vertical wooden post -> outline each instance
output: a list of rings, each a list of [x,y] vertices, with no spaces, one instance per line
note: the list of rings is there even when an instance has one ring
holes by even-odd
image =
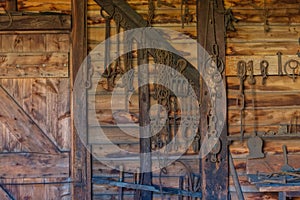
[[[220,138],[222,147],[219,156],[219,162],[213,164],[208,157],[208,159],[203,158],[200,165],[200,172],[202,175],[202,184],[203,200],[213,200],[217,199],[222,200],[228,199],[228,157],[227,134],[227,124],[225,121],[225,125],[221,134]],[[225,63],[225,34],[224,15],[224,11],[223,0],[201,0],[203,1],[197,0],[197,23],[198,41],[207,52],[212,55],[213,51],[213,45],[215,42],[213,31],[213,25],[210,21],[209,10],[211,1],[216,4],[214,13],[215,25],[216,41],[218,45],[219,49],[219,58],[223,60],[223,63]],[[208,103],[210,99],[207,94],[203,99],[202,104],[200,111],[201,112],[200,116],[208,116]],[[206,132],[207,126],[207,117],[202,117],[201,122],[201,127],[202,133]],[[204,138],[204,135],[201,137]]]
[[[77,132],[78,131],[74,126],[74,115],[80,115],[80,117],[82,124],[80,131],[82,131],[81,135],[87,135],[87,98],[85,85],[83,79],[79,90],[83,91],[80,97],[72,95],[72,110],[73,112],[76,105],[80,113],[76,113],[72,112],[72,126],[73,125],[71,160],[71,175],[73,180],[72,191],[72,198],[75,200],[87,200],[91,199],[91,166],[90,155],[86,148],[82,143],[81,139],[85,140],[84,138],[80,138]],[[72,30],[71,37],[72,41],[71,60],[71,79],[72,91],[75,89],[73,88],[77,73],[83,73],[83,69],[79,68],[87,55],[87,25],[86,21],[87,9],[87,0],[72,0]]]
[[[6,5],[5,9],[8,11],[17,11],[18,9],[17,3],[18,4],[17,0],[6,0]]]
[[[139,116],[140,134],[141,138],[140,139],[140,152],[141,156],[140,157],[141,179],[141,184],[150,185],[152,184],[152,176],[151,169],[152,165],[151,158],[151,151],[150,126],[149,128],[150,120],[149,114],[150,102],[150,91],[148,83],[149,83],[148,54],[147,50],[143,49],[138,50],[138,64],[139,70],[138,68],[139,88]],[[141,191],[140,199],[145,200],[152,200],[152,191]]]

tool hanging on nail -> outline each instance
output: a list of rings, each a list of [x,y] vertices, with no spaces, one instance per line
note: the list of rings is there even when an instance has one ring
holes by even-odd
[[[239,93],[236,100],[236,106],[239,108],[240,112],[240,132],[241,140],[243,140],[244,134],[244,112],[245,104],[244,87],[244,82],[246,78],[246,65],[247,65],[245,61],[239,61],[237,65],[237,77],[238,77],[240,81],[239,88]]]
[[[287,76],[293,79],[294,83],[296,79],[299,74],[298,69],[300,65],[300,62],[294,59],[291,59],[287,61],[284,66],[284,71]],[[292,72],[289,71],[291,70]]]
[[[287,149],[286,145],[284,145],[282,146],[284,159],[284,164],[281,168],[282,171],[285,172],[289,172],[294,170],[294,168],[289,165],[288,162]]]
[[[277,53],[278,59],[278,75],[281,75],[279,76],[283,75],[282,66],[282,54],[279,50]]]
[[[268,77],[268,72],[269,62],[265,60],[262,60],[260,63],[260,69],[262,77],[262,85],[265,85],[266,84],[266,80]]]

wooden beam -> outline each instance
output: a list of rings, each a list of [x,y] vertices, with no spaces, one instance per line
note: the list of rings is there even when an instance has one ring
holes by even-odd
[[[32,77],[36,78],[41,77],[68,77],[69,75],[68,65],[69,65],[69,53],[0,53],[0,78],[17,78],[21,77],[23,78],[27,77]]]
[[[91,199],[91,157],[89,153],[83,143],[87,144],[87,138],[80,138],[78,134],[82,136],[87,135],[87,99],[87,94],[84,80],[78,80],[82,84],[75,89],[82,92],[76,93],[82,96],[76,96],[72,95],[72,111],[76,110],[80,113],[72,113],[72,125],[73,129],[72,142],[72,158],[71,162],[72,164],[71,175],[74,182],[71,189],[72,195],[74,200],[87,200]],[[87,54],[87,0],[72,0],[72,36],[71,34],[72,42],[72,57],[71,61],[72,65],[71,74],[72,91],[74,91],[74,84],[78,73],[84,73],[84,69],[80,68],[81,65],[85,58]],[[78,127],[75,128],[74,119],[74,115],[80,116],[80,128]]]
[[[149,70],[148,65],[149,63],[147,50],[141,49],[143,50],[138,50],[138,62],[139,92],[139,110],[140,142],[140,154],[141,184],[152,185],[152,168],[151,147],[150,126],[149,128],[150,120],[150,112],[149,114],[150,106],[150,89],[148,84],[149,82]],[[152,192],[143,190],[139,193],[141,194],[140,199],[145,200],[152,200]]]
[[[212,1],[210,0],[203,0],[200,4],[200,0],[197,3],[197,29],[198,41],[205,50],[211,55],[213,54],[213,46],[217,44],[218,48],[219,57],[225,64],[225,35],[224,16],[223,12],[219,12],[224,10],[223,0]],[[203,200],[226,199],[228,198],[228,157],[227,134],[227,126],[226,121],[219,138],[221,143],[221,150],[219,154],[217,154],[219,161],[214,163],[210,161],[210,154],[205,158],[202,159],[200,163],[200,172],[202,175],[202,184]],[[207,133],[208,121],[206,116],[208,116],[210,104],[209,103],[211,100],[208,94],[203,96],[202,103],[200,110],[200,116],[204,116],[201,119],[201,133],[206,133]],[[212,6],[214,6],[214,12],[212,12]],[[205,138],[204,134],[200,138]],[[204,88],[200,88],[200,90],[204,90]],[[224,102],[224,106],[226,106],[226,102]],[[215,24],[209,22],[212,22],[215,21]],[[207,92],[203,92],[204,95]],[[212,3],[214,5],[209,5]]]
[[[6,5],[5,9],[8,11],[17,11],[18,9],[18,0],[6,0]]]
[[[27,30],[25,31],[34,30],[70,30],[71,28],[71,17],[70,15],[60,14],[23,14],[21,11],[18,15],[11,13],[13,14],[7,15],[0,15],[0,31],[16,31]]]
[[[31,152],[48,153],[53,153],[55,154],[60,153],[59,149],[55,145],[43,132],[40,128],[27,114],[15,101],[5,90],[1,85],[0,87],[0,95],[1,99],[0,108],[1,112],[0,117],[0,121],[7,127],[10,132],[21,144],[24,148]]]
[[[45,178],[54,177],[58,177],[62,178],[65,177],[69,177],[69,153],[51,154],[27,153],[0,153],[0,177],[5,179],[14,178],[38,178],[42,177]]]

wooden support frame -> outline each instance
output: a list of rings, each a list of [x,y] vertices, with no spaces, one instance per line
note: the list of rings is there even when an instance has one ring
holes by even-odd
[[[66,14],[52,13],[51,14],[47,13],[28,13],[18,12],[18,0],[6,0],[6,5],[5,9],[6,11],[6,15],[0,15],[0,31],[25,31],[36,30],[34,31],[41,30],[71,30],[71,16]]]
[[[203,158],[200,164],[200,172],[202,175],[202,186],[203,200],[228,199],[228,156],[227,133],[227,124],[225,123],[224,127],[219,139],[220,139],[222,147],[218,157],[219,162],[213,163],[209,159]],[[209,23],[209,19],[208,13],[210,6],[211,2],[215,3],[218,11],[214,12],[215,26],[215,30],[216,42],[219,48],[219,57],[225,64],[225,36],[224,13],[224,9],[223,0],[218,0],[214,1],[208,0],[201,1],[197,1],[197,29],[198,41],[207,51],[211,56],[213,53],[213,47],[215,40],[213,34],[211,34],[213,30],[213,24]],[[203,116],[207,116],[210,98],[206,95],[202,101],[203,103],[201,109],[200,108],[201,114],[199,115]],[[204,117],[201,121],[201,127],[202,133],[205,133],[207,128],[207,119]],[[204,138],[204,135],[201,137]]]
[[[84,145],[79,136],[74,126],[74,114],[77,114],[72,112],[72,121],[73,127],[71,161],[72,167],[71,171],[71,175],[73,179],[72,192],[72,196],[74,200],[86,200],[91,199],[91,157],[87,149]],[[87,0],[72,0],[72,22],[73,20],[71,37],[72,39],[71,62],[71,80],[72,90],[73,92],[74,82],[75,82],[77,73],[81,73],[80,67],[85,58],[87,54]],[[81,130],[87,133],[87,122],[86,99],[87,97],[86,92],[83,92],[82,97],[76,98],[72,94],[72,110],[76,106],[80,106],[81,114],[81,118],[83,126]],[[85,91],[84,83],[82,90]]]

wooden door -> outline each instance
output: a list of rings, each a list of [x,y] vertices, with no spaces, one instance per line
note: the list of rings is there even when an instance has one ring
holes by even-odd
[[[3,32],[0,36],[0,96],[1,100],[0,105],[0,199],[20,199],[24,200],[35,199],[71,199],[70,159],[71,139],[70,100],[69,56],[70,44],[70,35],[65,33],[39,33],[21,32],[17,34],[13,34],[10,32]]]

